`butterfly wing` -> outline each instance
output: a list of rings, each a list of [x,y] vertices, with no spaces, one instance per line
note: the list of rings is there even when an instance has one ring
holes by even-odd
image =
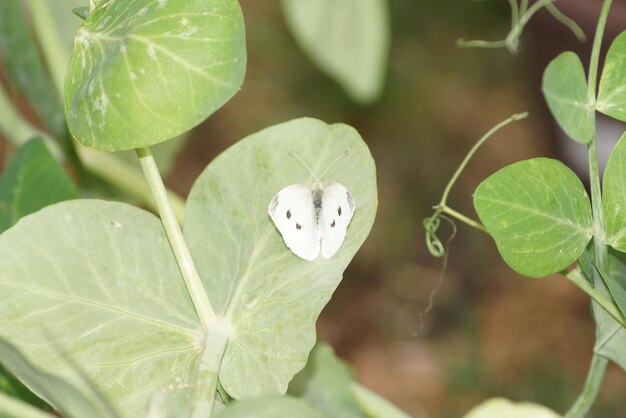
[[[355,209],[355,203],[348,189],[344,186],[338,183],[331,183],[323,189],[322,196],[321,215],[319,220],[319,224],[321,235],[321,248],[322,256],[327,259],[333,256],[339,249],[344,242],[348,226],[353,216]]]
[[[316,217],[311,189],[301,184],[295,184],[284,188],[274,196],[269,205],[268,212],[275,225],[281,234],[286,245],[294,254],[303,259],[311,261],[317,257],[320,251],[320,232]]]

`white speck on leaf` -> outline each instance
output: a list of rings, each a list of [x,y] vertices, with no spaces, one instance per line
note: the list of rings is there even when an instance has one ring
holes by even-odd
[[[130,73],[130,77],[132,80],[136,80],[137,78],[136,74],[135,73],[131,71]]]
[[[191,35],[196,32],[198,28],[195,26],[189,26],[185,31],[180,34],[181,37],[187,37]]]
[[[102,93],[100,97],[95,99],[93,105],[94,103],[94,109],[104,114],[106,111],[107,106],[108,102],[108,98],[105,93]]]
[[[144,68],[140,68],[139,70],[141,74],[146,74],[146,72]]]
[[[148,55],[151,59],[156,61],[157,60],[156,53],[152,45],[149,45],[146,51]]]
[[[65,214],[64,215],[64,221],[69,223],[70,222],[72,221],[72,215],[67,213]]]
[[[137,14],[138,16],[142,16],[146,14],[148,10],[148,8],[146,7],[142,8]]]
[[[158,7],[159,9],[165,7],[166,3],[167,5],[167,0],[158,0]]]
[[[122,228],[123,226],[120,222],[113,220],[111,220],[108,224],[107,226],[113,228]]]
[[[93,125],[93,121],[90,114],[88,113],[86,113],[85,116],[88,126],[92,127],[91,126]]]

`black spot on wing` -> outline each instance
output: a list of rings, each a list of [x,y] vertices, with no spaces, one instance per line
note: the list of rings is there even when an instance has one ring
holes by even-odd
[[[335,220],[333,220],[330,226],[334,228],[336,224]]]
[[[291,214],[290,210],[287,210],[286,215],[287,219],[290,219],[291,218]]]
[[[339,206],[338,209],[338,216],[341,216],[342,210],[341,206]]]
[[[296,229],[299,230],[303,227],[299,224],[297,223],[296,223]]]

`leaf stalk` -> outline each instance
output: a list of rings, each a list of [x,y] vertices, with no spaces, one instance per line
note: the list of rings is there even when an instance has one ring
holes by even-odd
[[[136,149],[136,152],[165,230],[167,236],[175,256],[189,293],[205,333],[210,329],[210,325],[215,322],[217,318],[209,300],[205,289],[194,263],[171,205],[168,199],[167,193],[155,161],[148,147]]]

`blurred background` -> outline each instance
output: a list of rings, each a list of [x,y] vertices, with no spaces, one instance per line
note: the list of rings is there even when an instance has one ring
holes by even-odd
[[[422,219],[430,215],[452,173],[475,141],[494,125],[514,113],[530,111],[530,118],[506,127],[482,148],[456,185],[449,200],[450,206],[476,219],[471,193],[484,178],[507,164],[530,157],[546,156],[563,159],[585,180],[585,147],[564,138],[549,113],[540,91],[542,70],[561,50],[575,50],[586,64],[591,47],[590,39],[583,43],[545,11],[539,12],[526,28],[516,55],[504,49],[456,49],[457,38],[496,40],[504,38],[509,30],[510,12],[507,1],[389,0],[392,35],[384,93],[371,105],[358,105],[331,79],[322,73],[296,44],[287,27],[278,1],[241,0],[247,26],[248,70],[243,88],[230,102],[194,131],[180,152],[166,181],[171,188],[185,197],[199,172],[219,153],[243,137],[268,126],[302,116],[350,124],[358,130],[369,145],[378,167],[379,211],[371,235],[350,266],[341,285],[319,319],[318,332],[350,364],[361,383],[379,393],[415,417],[458,417],[487,397],[498,396],[541,403],[563,413],[573,402],[583,385],[594,344],[594,327],[587,297],[566,279],[556,276],[538,280],[520,277],[505,265],[488,235],[461,225],[449,249],[449,265],[432,311],[426,316],[424,333],[418,337],[419,315],[427,305],[430,292],[436,287],[443,260],[431,258],[425,246]],[[626,410],[626,373],[611,363],[592,417],[623,417]],[[588,37],[592,38],[601,0],[562,0],[557,3],[561,10],[580,24]],[[615,0],[605,37],[607,44],[626,27],[626,1]],[[608,151],[626,127],[608,120],[601,122],[602,143]],[[10,144],[0,141],[0,165],[12,153]],[[443,227],[442,238],[451,232]],[[24,105],[25,114],[33,113]]]

